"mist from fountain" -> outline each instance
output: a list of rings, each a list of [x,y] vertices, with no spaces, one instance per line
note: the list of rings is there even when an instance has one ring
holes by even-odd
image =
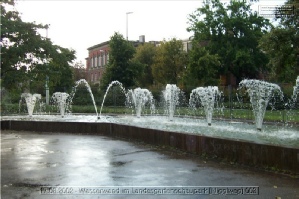
[[[140,118],[142,110],[143,110],[147,103],[148,104],[150,105],[151,114],[153,114],[155,110],[155,108],[153,96],[151,92],[147,89],[135,88],[134,90],[130,89],[127,94],[127,103],[130,108],[135,108],[136,115],[139,119]]]
[[[246,80],[242,80],[239,84],[239,90],[243,88],[245,88],[250,98],[250,100],[255,120],[256,128],[261,131],[265,113],[269,102],[274,96],[275,92],[279,94],[281,100],[283,100],[283,94],[280,88],[277,84],[270,83],[263,81],[251,79],[247,80],[246,78]]]
[[[104,95],[100,110],[100,112],[98,118],[99,120],[101,117],[102,109],[107,95],[109,91],[112,86],[117,85],[121,88],[121,90],[125,95],[127,99],[127,95],[126,91],[123,86],[122,83],[116,80],[114,81],[112,81],[108,86]]]
[[[21,96],[20,102],[19,104],[19,108],[20,106],[23,98],[25,99],[28,112],[28,114],[31,118],[32,117],[35,105],[37,101],[41,99],[41,94],[36,94],[26,93],[22,93]]]
[[[69,103],[72,104],[72,101],[74,97],[78,86],[82,84],[85,85],[86,88],[89,93],[93,103],[97,117],[98,117],[98,113],[97,108],[95,101],[94,96],[92,92],[91,88],[87,81],[85,79],[82,79],[78,80],[76,83],[75,81],[75,86],[74,86],[72,91],[70,95],[69,96]]]
[[[208,124],[210,127],[212,122],[212,118],[215,102],[218,99],[216,98],[221,96],[221,92],[219,91],[217,86],[209,86],[207,87],[199,87],[195,89],[193,89],[190,95],[189,104],[190,107],[194,109],[196,109],[197,105],[200,104],[204,107],[206,118]]]
[[[68,93],[60,92],[57,92],[53,93],[53,94],[51,98],[51,102],[58,107],[58,108],[60,112],[61,117],[64,117],[65,113],[65,111],[69,110],[70,103],[68,102],[69,96],[69,94]]]
[[[176,106],[179,105],[180,94],[182,94],[181,90],[174,84],[167,84],[165,90],[162,91],[164,101],[165,105],[165,110],[166,114],[168,114],[170,122],[171,120],[172,122],[173,118],[176,108]]]

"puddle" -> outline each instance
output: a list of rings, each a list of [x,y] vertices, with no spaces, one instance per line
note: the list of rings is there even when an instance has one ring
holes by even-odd
[[[118,161],[114,162],[110,162],[110,166],[111,165],[115,167],[118,167],[123,166],[128,163],[132,162],[133,161],[128,162]]]

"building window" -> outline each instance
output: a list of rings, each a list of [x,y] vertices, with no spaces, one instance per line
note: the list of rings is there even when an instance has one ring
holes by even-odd
[[[91,74],[91,82],[93,82],[93,74]]]
[[[101,66],[100,59],[100,54],[98,57],[98,66],[100,67]]]
[[[107,51],[107,64],[109,61],[109,53]]]
[[[99,60],[99,67],[103,66],[102,65],[101,61],[102,63],[102,57],[100,53]]]
[[[91,67],[93,67],[93,58],[91,57],[90,61],[91,59]]]
[[[102,57],[101,62],[102,62],[102,66],[104,66],[104,53],[102,53]]]
[[[95,67],[99,66],[98,65],[97,56],[95,56]]]

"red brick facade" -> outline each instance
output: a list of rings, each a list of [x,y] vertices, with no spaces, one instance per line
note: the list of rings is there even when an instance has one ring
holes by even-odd
[[[86,65],[87,81],[91,82],[92,83],[99,83],[102,77],[104,72],[105,72],[106,66],[109,60],[109,41],[107,41],[91,47],[87,49],[88,51],[89,56],[86,59]]]

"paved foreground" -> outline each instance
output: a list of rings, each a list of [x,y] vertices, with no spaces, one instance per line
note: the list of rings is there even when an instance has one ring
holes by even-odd
[[[148,145],[101,136],[94,136],[63,134],[58,134],[12,131],[1,131],[1,198],[133,198],[158,198],[154,193],[158,194],[159,198],[225,198],[281,198],[299,198],[299,180],[291,177],[236,167],[208,161],[190,156],[186,157],[173,151],[165,150]],[[197,193],[197,195],[190,194]]]

